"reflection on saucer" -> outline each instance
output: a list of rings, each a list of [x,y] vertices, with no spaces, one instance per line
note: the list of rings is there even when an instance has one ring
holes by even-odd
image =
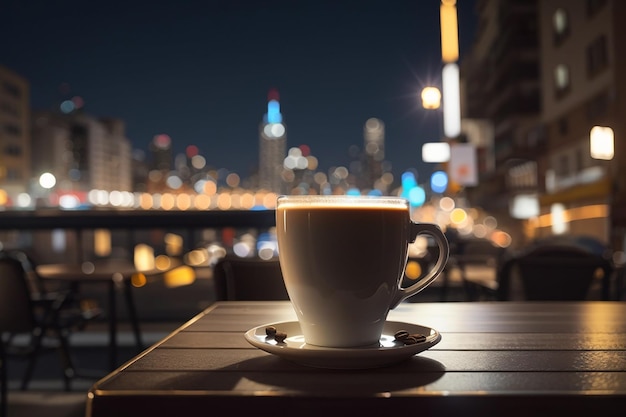
[[[434,329],[409,323],[389,321],[385,324],[379,346],[356,348],[332,348],[315,346],[306,344],[299,325],[298,321],[289,321],[262,325],[249,330],[244,335],[247,341],[255,347],[293,362],[313,367],[335,369],[360,369],[380,367],[385,366],[405,360],[437,344],[441,339],[440,333]],[[396,340],[394,334],[399,330],[405,330],[412,334],[419,333],[427,336],[423,342],[408,345]],[[278,342],[273,338],[267,336],[266,329],[270,325],[289,335],[284,341]]]

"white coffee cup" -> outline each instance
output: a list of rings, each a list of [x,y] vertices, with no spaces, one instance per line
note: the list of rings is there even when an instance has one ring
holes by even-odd
[[[276,229],[280,263],[286,287],[307,344],[339,348],[378,345],[388,313],[402,301],[422,290],[437,278],[446,265],[449,249],[447,240],[438,225],[412,222],[408,200],[399,197],[307,196],[285,195],[277,198]],[[416,239],[417,235],[427,235],[433,238],[439,249],[438,259],[433,267],[415,283],[405,288],[401,286],[408,257],[408,245]]]

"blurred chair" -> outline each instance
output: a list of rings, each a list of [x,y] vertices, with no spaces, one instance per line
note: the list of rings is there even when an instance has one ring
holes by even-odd
[[[230,254],[215,263],[213,270],[213,276],[217,300],[259,301],[264,300],[290,300],[283,281],[282,274],[278,258],[273,258],[269,260],[264,260],[260,258],[241,258]]]
[[[88,322],[99,317],[103,314],[102,310],[95,301],[81,296],[77,286],[60,283],[59,281],[43,280],[37,272],[37,263],[32,255],[23,250],[0,251],[0,257],[9,257],[15,259],[20,262],[25,273],[33,301],[38,302],[45,302],[45,300],[56,300],[62,292],[64,297],[64,302],[60,309],[61,318],[67,322],[71,321],[73,326],[78,329],[84,328]]]
[[[497,276],[498,267],[505,253],[505,249],[497,245],[490,240],[485,238],[471,238],[469,239],[463,239],[458,245],[457,253],[453,256],[460,273],[466,297],[468,301],[474,301],[484,299],[494,299],[498,285]]]
[[[527,300],[584,300],[588,298],[589,291],[595,279],[603,279],[603,286],[610,282],[613,267],[610,260],[599,254],[576,245],[562,244],[541,244],[533,247],[529,250],[508,259],[503,263],[498,273],[497,299],[502,300],[509,300],[515,277],[519,277],[522,295]]]
[[[7,392],[7,357],[19,357],[28,361],[27,367],[22,380],[21,389],[26,390],[32,376],[38,356],[51,348],[59,351],[66,391],[70,391],[70,378],[75,374],[70,354],[68,339],[68,330],[72,323],[63,321],[60,313],[65,302],[65,293],[58,293],[56,299],[51,292],[48,297],[35,300],[31,297],[31,293],[25,271],[21,262],[14,258],[6,255],[0,257],[0,362],[2,407],[6,408]],[[22,335],[26,336],[26,342],[19,342],[15,340]]]
[[[37,275],[33,261],[24,251],[16,250],[12,251],[0,251],[0,332],[2,336],[1,342],[4,355],[27,360],[27,365],[21,384],[21,389],[26,390],[32,378],[38,356],[43,353],[52,350],[57,350],[60,356],[65,389],[69,391],[71,378],[78,376],[71,357],[69,339],[72,332],[84,329],[88,322],[97,318],[102,314],[101,309],[89,302],[85,302],[70,288],[51,288],[46,286],[42,279]]]

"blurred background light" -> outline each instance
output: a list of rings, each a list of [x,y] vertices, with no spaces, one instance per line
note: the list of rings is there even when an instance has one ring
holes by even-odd
[[[594,126],[590,132],[590,154],[593,159],[610,160],[614,158],[614,133],[612,127]]]
[[[420,207],[424,204],[426,200],[426,196],[425,191],[422,187],[418,186],[416,186],[409,191],[409,198],[408,198],[411,205],[411,206],[416,207]]]
[[[564,205],[560,203],[556,203],[551,205],[550,210],[552,222],[552,232],[557,235],[566,233],[568,230],[568,220],[566,217],[566,210]]]
[[[539,215],[539,202],[537,194],[521,194],[514,196],[510,205],[510,214],[513,218],[520,219],[529,219],[535,217]]]
[[[45,189],[49,189],[53,188],[56,184],[56,177],[51,173],[47,172],[40,175],[39,180],[39,184]]]
[[[66,114],[70,113],[75,110],[76,107],[74,102],[70,100],[65,100],[60,104],[60,108],[61,112]]]
[[[444,134],[449,138],[454,138],[460,135],[461,131],[460,89],[459,68],[456,63],[449,63],[444,65],[442,72],[443,94]]]
[[[267,120],[268,123],[273,124],[282,123],[282,116],[280,112],[280,105],[278,100],[272,99],[268,101]]]
[[[439,109],[441,104],[441,93],[439,89],[435,87],[424,87],[421,93],[422,107],[425,109]]]
[[[430,163],[442,163],[446,162],[450,160],[450,145],[445,142],[431,142],[423,144],[422,149],[422,161]]]
[[[436,193],[443,193],[447,189],[448,183],[448,178],[447,174],[443,171],[435,171],[431,176],[431,180],[430,182],[431,186],[431,190]]]
[[[442,0],[440,7],[441,42],[442,62],[447,63],[458,61],[459,55],[458,16],[457,18],[456,0]]]

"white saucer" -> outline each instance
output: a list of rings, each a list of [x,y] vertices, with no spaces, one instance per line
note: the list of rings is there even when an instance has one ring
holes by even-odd
[[[298,321],[287,321],[289,322],[270,323],[250,329],[244,335],[247,341],[255,347],[293,362],[313,367],[335,369],[360,369],[381,367],[402,361],[435,345],[441,340],[441,334],[434,329],[409,323],[389,321],[385,324],[379,346],[375,347],[351,348],[330,348],[311,345],[306,344]],[[400,330],[405,330],[411,334],[418,333],[427,337],[424,341],[409,345],[396,340],[394,334]],[[280,332],[287,333],[287,338],[281,343],[276,342],[272,337],[267,337],[265,328],[272,325]]]

